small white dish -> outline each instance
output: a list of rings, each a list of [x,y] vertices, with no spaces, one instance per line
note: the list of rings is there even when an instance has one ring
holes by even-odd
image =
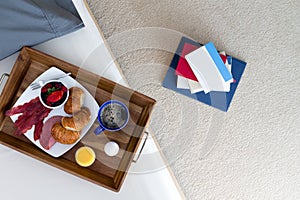
[[[106,143],[104,147],[104,151],[107,155],[112,157],[117,155],[119,151],[119,145],[115,142],[111,141],[111,142]]]

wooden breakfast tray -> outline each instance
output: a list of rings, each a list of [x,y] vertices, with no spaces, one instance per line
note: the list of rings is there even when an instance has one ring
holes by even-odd
[[[28,47],[24,47],[21,51],[18,57],[0,97],[0,143],[12,148],[27,155],[70,173],[114,191],[119,191],[127,173],[129,167],[137,150],[154,105],[155,105],[155,100],[146,96],[93,73],[63,61]],[[105,131],[103,134],[97,136],[92,132],[98,125],[97,119],[94,123],[92,127],[82,140],[75,145],[72,149],[60,157],[55,158],[47,154],[32,143],[24,136],[16,136],[13,134],[15,130],[14,125],[10,117],[5,117],[5,111],[11,108],[31,82],[51,66],[55,66],[66,72],[71,72],[73,78],[84,86],[95,98],[99,105],[108,100],[115,99],[119,100],[127,104],[131,117],[126,127],[120,131],[112,132]],[[75,163],[75,153],[77,149],[84,145],[92,146],[96,153],[96,160],[94,164],[86,168],[81,167]],[[116,142],[120,145],[120,150],[117,156],[111,157],[107,156],[104,152],[104,145],[111,140]]]

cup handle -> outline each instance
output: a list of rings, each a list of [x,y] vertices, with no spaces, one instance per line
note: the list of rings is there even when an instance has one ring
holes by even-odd
[[[100,126],[98,126],[94,131],[95,134],[98,135],[102,133],[102,132],[106,129]]]

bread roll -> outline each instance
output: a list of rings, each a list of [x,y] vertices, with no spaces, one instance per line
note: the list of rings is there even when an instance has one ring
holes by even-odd
[[[72,114],[77,112],[80,111],[81,108],[83,104],[85,95],[84,96],[84,92],[81,88],[75,87],[73,87],[69,89],[69,96],[67,101],[64,106],[64,111],[69,114]]]
[[[71,117],[63,117],[61,121],[62,126],[68,130],[75,131],[80,131],[87,125],[91,118],[91,114],[90,110],[86,107],[83,107],[80,111],[76,113]]]
[[[72,131],[68,130],[62,126],[60,122],[56,122],[52,127],[51,132],[52,137],[58,142],[62,144],[72,144],[76,142],[80,137],[80,132],[76,131]]]

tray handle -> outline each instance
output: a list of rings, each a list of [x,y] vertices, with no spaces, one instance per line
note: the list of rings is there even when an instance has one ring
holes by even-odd
[[[5,73],[1,75],[0,80],[0,87],[2,83],[3,82],[5,77],[9,77],[9,74]],[[2,92],[3,91],[0,91],[0,95]]]
[[[134,159],[133,160],[134,163],[136,163],[139,159],[143,150],[149,135],[149,134],[146,130],[145,132],[146,136],[141,148],[138,154],[138,156]]]

